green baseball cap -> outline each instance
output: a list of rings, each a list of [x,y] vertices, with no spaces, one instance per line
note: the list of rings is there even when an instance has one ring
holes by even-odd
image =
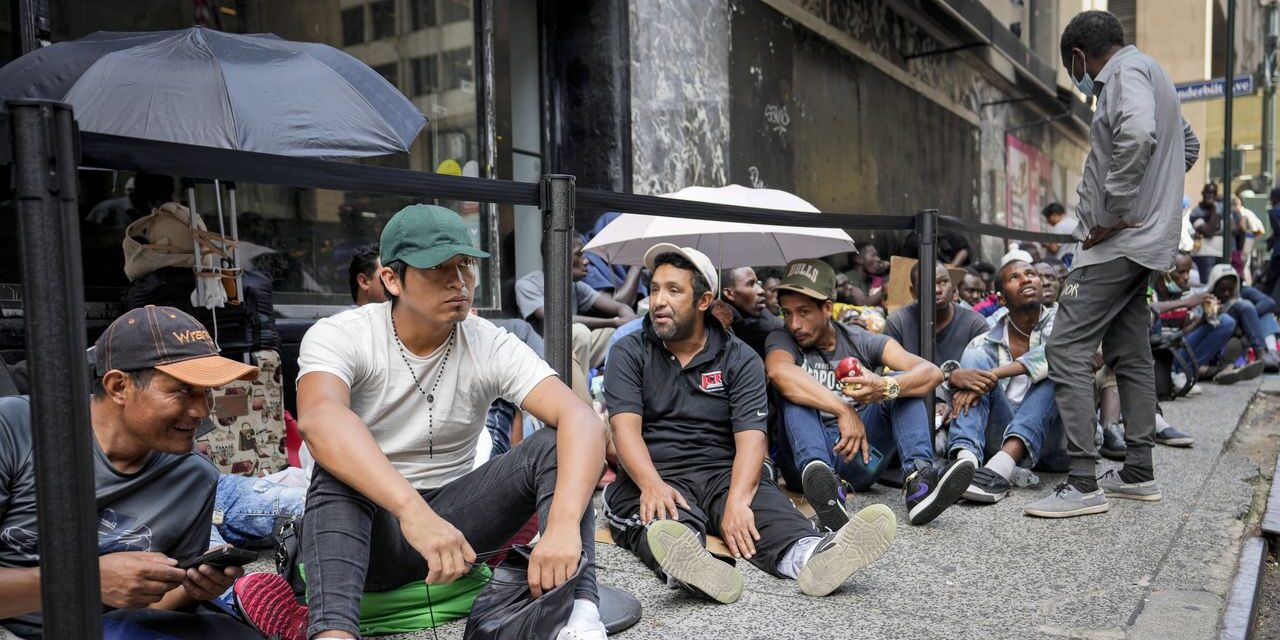
[[[831,299],[835,284],[835,274],[833,268],[824,261],[816,259],[799,259],[789,262],[785,270],[785,275],[776,289],[797,292],[820,301],[825,301]]]
[[[399,259],[411,267],[424,269],[434,267],[458,254],[486,259],[491,255],[473,246],[465,223],[457,213],[449,209],[433,205],[418,204],[405,207],[395,214],[383,229],[380,241],[380,259],[383,266]]]

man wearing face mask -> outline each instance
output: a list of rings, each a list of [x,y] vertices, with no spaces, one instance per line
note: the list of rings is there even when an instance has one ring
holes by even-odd
[[[1168,75],[1154,60],[1124,42],[1123,28],[1115,15],[1101,11],[1085,11],[1071,20],[1059,40],[1063,65],[1084,95],[1098,97],[1090,130],[1090,149],[1079,191],[1077,236],[1082,242],[1060,294],[1055,330],[1047,345],[1049,370],[1067,437],[1071,467],[1067,482],[1024,510],[1029,515],[1059,518],[1106,512],[1108,497],[1152,501],[1159,499],[1151,455],[1156,425],[1155,379],[1148,332],[1147,285],[1152,272],[1172,269],[1181,234],[1181,206],[1184,175],[1198,158],[1199,142],[1181,115],[1179,102]],[[1119,474],[1096,479],[1094,375],[1089,361],[1099,345],[1117,376],[1126,422],[1127,459]]]

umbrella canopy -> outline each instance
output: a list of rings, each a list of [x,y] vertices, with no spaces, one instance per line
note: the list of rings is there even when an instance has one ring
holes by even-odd
[[[641,265],[646,251],[655,244],[670,243],[699,250],[708,256],[720,269],[750,266],[779,266],[800,258],[811,258],[856,251],[855,243],[844,230],[781,226],[662,217],[637,214],[623,214],[609,224],[585,246],[585,250],[601,255],[613,264]],[[819,210],[807,201],[784,191],[730,185],[718,188],[690,187],[663,196],[677,199],[793,212],[798,211],[819,214]]]
[[[304,157],[330,158],[374,156],[405,151],[427,121],[424,115],[393,86],[364,63],[328,45],[287,41],[271,34],[237,35],[197,27],[178,31],[129,33],[97,32],[75,41],[61,42],[27,54],[0,68],[0,99],[48,99],[72,104],[81,130],[203,146]]]

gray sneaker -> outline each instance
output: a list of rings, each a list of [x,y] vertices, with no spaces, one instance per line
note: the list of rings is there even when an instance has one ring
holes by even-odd
[[[1109,470],[1098,478],[1098,485],[1105,495],[1111,497],[1144,501],[1160,501],[1162,497],[1160,489],[1155,480],[1138,483],[1125,483],[1116,470]]]
[[[662,519],[651,523],[646,532],[646,538],[653,556],[660,566],[671,578],[719,602],[726,604],[733,603],[740,597],[743,587],[743,577],[736,567],[718,559],[705,549],[701,540],[691,528],[674,520]]]
[[[1101,489],[1088,493],[1082,493],[1067,482],[1062,482],[1049,495],[1024,507],[1024,515],[1048,518],[1063,518],[1102,513],[1109,511],[1109,505],[1104,494]]]
[[[840,586],[855,572],[884,556],[895,537],[896,517],[890,508],[882,504],[873,504],[860,511],[836,532],[828,533],[818,545],[797,576],[800,589],[804,594],[817,597],[826,596]]]

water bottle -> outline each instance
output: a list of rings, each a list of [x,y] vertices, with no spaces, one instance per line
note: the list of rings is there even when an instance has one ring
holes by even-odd
[[[1029,469],[1019,466],[1015,466],[1010,478],[1010,483],[1015,487],[1035,487],[1040,485],[1040,480],[1038,476]]]

